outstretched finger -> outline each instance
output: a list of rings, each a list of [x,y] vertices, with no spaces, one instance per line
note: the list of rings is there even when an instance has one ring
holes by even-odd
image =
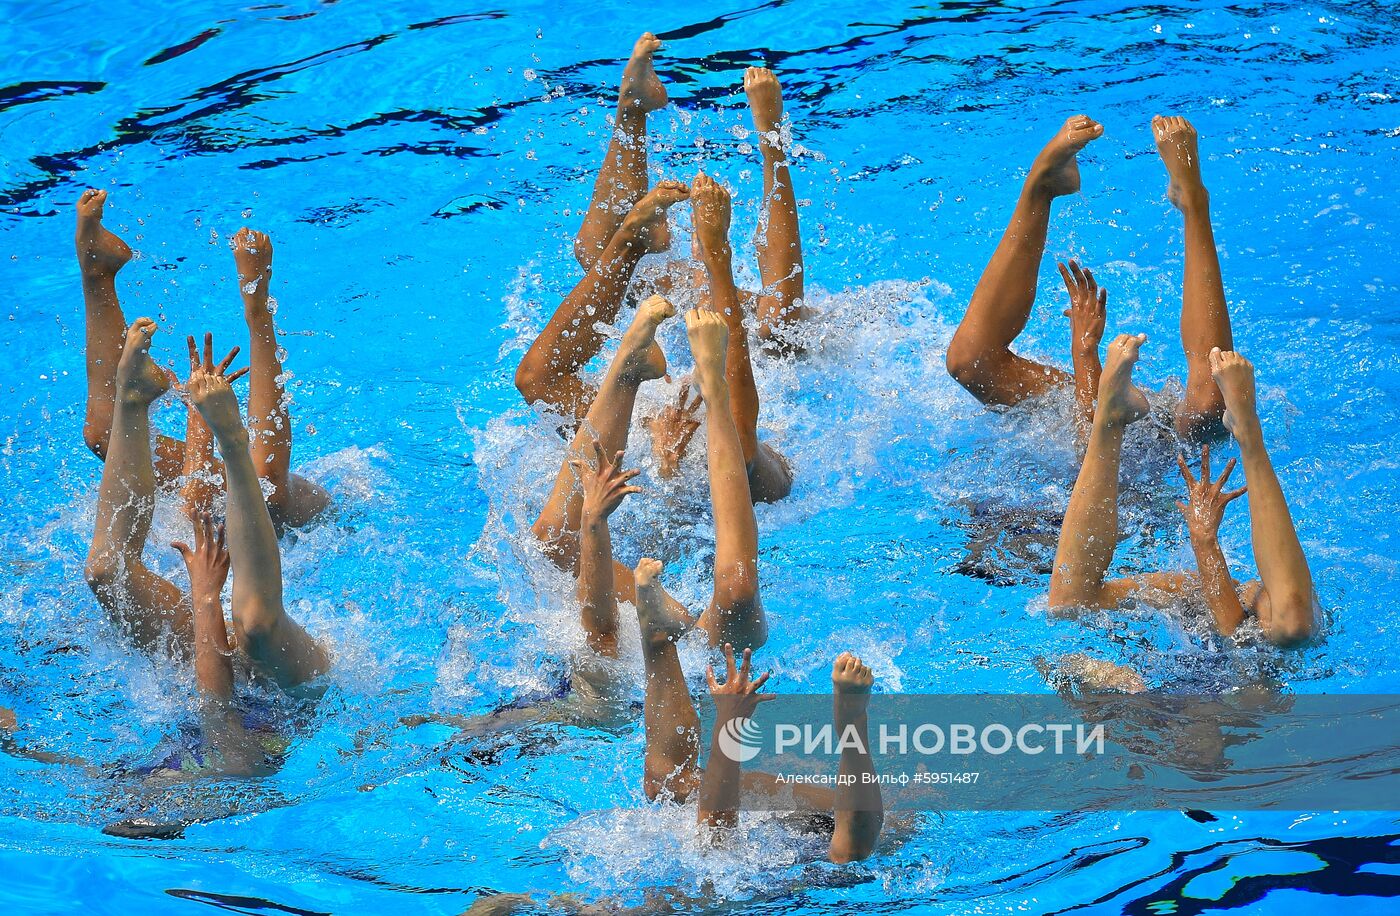
[[[1216,489],[1219,490],[1223,489],[1224,485],[1230,476],[1236,465],[1237,459],[1232,457],[1227,463],[1219,478],[1215,482]]]
[[[1189,466],[1183,453],[1178,452],[1177,461],[1180,472],[1189,488],[1194,486],[1196,481],[1191,472]]]
[[[731,644],[727,643],[723,646],[723,650],[726,662],[726,683],[732,682],[736,675],[736,668],[733,648]]]
[[[1108,292],[1105,288],[1100,288],[1097,300],[1097,314],[1101,316],[1106,312],[1106,304],[1108,296]]]
[[[241,378],[249,373],[250,369],[249,367],[245,367],[238,370],[225,378],[227,382],[231,383]]]
[[[644,488],[637,486],[629,486],[623,488],[620,492],[623,497],[631,495],[640,494],[644,492]]]
[[[206,332],[204,339],[203,356],[203,369],[208,372],[213,372],[212,349],[212,332]]]
[[[1077,261],[1072,259],[1068,264],[1078,286],[1084,286],[1086,282],[1085,272]]]
[[[772,672],[765,672],[752,682],[752,691],[757,692],[768,680]]]
[[[197,370],[200,365],[197,343],[194,335],[188,335],[187,338],[191,372]]]
[[[217,548],[222,554],[226,549],[226,524],[221,522],[218,527],[217,532]]]
[[[706,675],[709,688],[713,692],[717,691],[720,685],[716,678],[714,668],[712,664],[706,666]]]
[[[1188,504],[1180,500],[1176,500],[1175,504],[1180,511],[1184,514],[1189,514],[1189,508]]]
[[[1201,469],[1201,475],[1200,479],[1204,481],[1210,481],[1213,479],[1210,469],[1210,445],[1207,443],[1202,446]]]
[[[188,561],[192,555],[192,551],[188,544],[179,541],[170,543],[171,548],[177,551],[182,557]]]
[[[1066,287],[1072,294],[1075,289],[1076,284],[1068,269],[1064,263],[1057,262],[1057,267],[1060,274]]]
[[[742,654],[742,659],[739,673],[740,683],[748,683],[751,671],[751,662],[752,652],[751,648],[745,648]]]
[[[1221,497],[1221,506],[1226,505],[1243,495],[1247,492],[1247,485],[1234,490],[1223,493]]]
[[[219,374],[224,374],[240,351],[240,346],[234,346],[223,360],[219,364],[217,368]]]
[[[690,402],[688,407],[685,408],[685,413],[693,415],[698,409],[703,401],[702,392],[697,389],[689,389],[689,385],[686,393],[693,393],[693,398]]]

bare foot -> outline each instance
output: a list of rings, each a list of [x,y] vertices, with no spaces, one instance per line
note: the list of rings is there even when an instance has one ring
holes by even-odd
[[[707,261],[715,257],[725,257],[731,254],[729,235],[732,208],[730,194],[723,186],[701,171],[691,185],[690,200],[692,206],[695,235],[703,259]]]
[[[102,225],[103,212],[108,192],[89,188],[83,192],[77,204],[76,247],[81,269],[86,273],[105,276],[114,276],[132,257],[132,251],[128,245]]]
[[[122,353],[119,359],[116,372],[116,384],[118,395],[124,402],[141,406],[149,405],[169,389],[171,383],[169,374],[154,363],[149,354],[152,338],[158,327],[154,320],[142,317],[136,320],[128,329]]]
[[[1222,420],[1227,429],[1238,438],[1243,434],[1247,435],[1259,427],[1257,410],[1254,365],[1235,351],[1223,351],[1218,347],[1212,349],[1209,358],[1212,375],[1222,394],[1226,407]]]
[[[664,592],[657,577],[662,569],[662,563],[656,559],[644,558],[639,561],[634,573],[636,592],[636,606],[642,639],[645,644],[655,645],[659,643],[676,641],[693,626],[690,620],[668,607]]]
[[[259,304],[265,306],[272,271],[273,247],[267,234],[244,227],[234,234],[230,241],[233,250],[239,287],[246,304],[255,295]]]
[[[1167,117],[1158,115],[1153,118],[1151,124],[1158,151],[1169,175],[1168,199],[1181,211],[1209,200],[1201,176],[1196,129],[1184,117]]]
[[[1103,135],[1103,126],[1085,115],[1077,115],[1068,119],[1055,136],[1040,152],[1033,163],[1027,182],[1053,197],[1076,193],[1080,188],[1080,175],[1076,156],[1087,144]]]
[[[835,708],[837,718],[844,721],[857,717],[865,712],[874,678],[870,668],[858,657],[852,653],[844,652],[835,659],[832,671],[833,691],[836,697]]]
[[[1100,417],[1111,426],[1123,427],[1148,413],[1149,405],[1143,392],[1132,383],[1132,370],[1138,360],[1140,347],[1147,339],[1145,334],[1130,335],[1124,334],[1115,339],[1108,347],[1099,389],[1099,404],[1096,414],[1096,420]]]
[[[715,397],[727,395],[727,387],[725,375],[726,354],[729,330],[726,320],[717,312],[707,309],[693,309],[686,313],[685,321],[702,393],[707,403],[713,401]]]
[[[675,307],[666,299],[658,295],[653,295],[639,304],[633,323],[623,335],[617,357],[620,361],[620,373],[625,380],[636,383],[659,378],[665,375],[667,367],[665,355],[655,340],[656,331],[662,323],[675,315]]]
[[[644,113],[660,109],[668,103],[668,95],[654,69],[653,55],[661,46],[661,41],[650,32],[646,32],[638,39],[624,71],[619,94],[619,110],[636,110]]]
[[[629,233],[628,237],[641,240],[649,253],[659,253],[669,249],[671,240],[667,216],[668,208],[690,196],[690,188],[683,182],[675,180],[665,180],[660,182],[643,196],[631,209],[621,225],[619,231]]]
[[[781,87],[775,75],[769,69],[758,67],[750,67],[744,72],[743,85],[747,97],[756,131],[763,136],[764,140],[771,143],[778,138],[769,135],[776,133],[784,115],[784,107]]]

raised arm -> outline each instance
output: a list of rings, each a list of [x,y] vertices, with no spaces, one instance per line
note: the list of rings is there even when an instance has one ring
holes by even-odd
[[[170,546],[180,553],[189,573],[193,615],[196,683],[205,699],[224,705],[233,697],[232,649],[229,643],[221,596],[230,568],[224,525],[216,525],[207,511],[197,510],[193,517],[193,546],[180,542],[173,542]]]
[[[726,663],[726,678],[722,684],[717,679],[712,665],[707,667],[707,679],[716,709],[709,757],[701,783],[697,823],[704,826],[719,827],[732,827],[737,824],[741,787],[740,766],[721,747],[720,734],[737,720],[751,718],[759,703],[774,698],[757,692],[769,678],[768,672],[751,681],[751,648],[743,651],[741,665],[736,669],[733,647],[727,643],[723,647]]]
[[[1225,493],[1224,486],[1235,466],[1235,459],[1230,460],[1218,480],[1211,480],[1210,449],[1208,444],[1202,447],[1200,480],[1194,478],[1184,457],[1178,455],[1178,464],[1188,489],[1188,500],[1176,503],[1185,518],[1199,573],[1202,592],[1220,633],[1227,636],[1232,635],[1244,618],[1245,613],[1218,539],[1218,531],[1225,507],[1246,492],[1245,486]]]
[[[618,621],[612,549],[608,519],[627,495],[641,492],[641,488],[628,484],[640,471],[621,471],[623,452],[618,451],[610,461],[596,438],[591,441],[596,458],[596,470],[578,455],[569,459],[583,490],[577,594],[581,605],[582,624],[590,647],[600,654],[616,658]]]
[[[230,383],[247,370],[226,375],[233,353],[216,365],[213,361],[211,335],[205,335],[203,363],[200,362],[193,336],[189,340],[191,372],[188,388],[190,399],[212,430],[224,462],[227,493],[228,548],[234,573],[232,611],[236,637],[249,658],[284,687],[292,687],[311,679],[329,668],[328,652],[286,613],[283,601],[281,558],[276,534],[249,451],[249,437]]]
[[[1057,265],[1070,297],[1071,305],[1063,312],[1071,321],[1071,350],[1074,373],[1075,398],[1078,410],[1078,431],[1081,438],[1086,438],[1093,423],[1095,405],[1102,371],[1099,348],[1105,328],[1107,291],[1098,287],[1092,272],[1071,259],[1067,266],[1062,263]]]

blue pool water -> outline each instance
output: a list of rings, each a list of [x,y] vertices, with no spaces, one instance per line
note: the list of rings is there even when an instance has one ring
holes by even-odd
[[[16,707],[28,745],[111,765],[146,758],[193,713],[190,673],[144,659],[115,640],[81,578],[100,468],[82,444],[83,317],[72,248],[72,204],[87,185],[111,190],[107,222],[141,253],[121,276],[125,313],[162,322],[157,348],[173,360],[184,333],[244,339],[225,238],[245,222],[272,234],[300,468],[335,492],[340,519],[284,544],[290,610],[337,649],[329,690],[273,778],[210,784],[159,802],[158,810],[235,809],[164,844],[109,839],[99,828],[134,811],[128,783],[0,755],[0,905],[16,912],[459,913],[485,890],[631,902],[670,888],[750,912],[1022,913],[1389,912],[1400,888],[1393,814],[1221,814],[1204,824],[1178,813],[924,814],[862,866],[819,865],[806,845],[759,821],[727,852],[699,850],[686,812],[649,807],[641,792],[641,723],[607,733],[550,727],[478,745],[449,745],[447,728],[395,728],[406,714],[479,712],[554,688],[577,641],[565,583],[540,571],[520,533],[559,462],[560,442],[511,387],[522,350],[579,274],[568,250],[600,158],[622,58],[643,28],[668,41],[659,66],[676,105],[651,118],[658,175],[714,171],[737,188],[736,240],[753,224],[759,179],[738,83],[742,67],[766,60],[781,75],[803,153],[796,171],[819,345],[806,363],[760,362],[765,428],[799,470],[793,498],[758,510],[772,639],[761,655],[779,692],[821,691],[835,653],[853,648],[875,668],[880,689],[912,692],[1045,691],[1035,659],[1087,648],[1142,667],[1154,685],[1222,686],[1264,667],[1297,693],[1398,691],[1395,522],[1400,444],[1400,227],[1400,11],[1387,2],[1207,2],[1138,8],[1095,0],[1037,3],[514,4],[500,10],[439,2],[89,3],[5,3],[0,87],[0,250],[7,253],[0,393],[0,704]],[[1183,237],[1146,124],[1155,112],[1187,114],[1199,129],[1238,345],[1259,365],[1265,428],[1328,614],[1325,643],[1287,657],[1221,646],[1178,620],[1123,613],[1073,626],[1044,619],[1045,557],[1075,469],[1072,437],[1060,414],[988,415],[945,375],[941,355],[1036,150],[1066,116],[1084,110],[1108,129],[1084,157],[1084,193],[1056,211],[1048,256],[1084,258],[1111,290],[1109,330],[1149,333],[1141,376],[1168,389],[1185,373],[1177,339]],[[666,553],[678,596],[699,601],[711,535],[698,454],[676,485],[652,482],[614,524],[620,554]],[[1122,568],[1159,569],[1189,564],[1168,457],[1144,435],[1130,443]],[[1023,348],[1059,364],[1068,361],[1062,290],[1048,269]],[[161,505],[148,554],[175,576],[175,509]],[[1247,515],[1233,510],[1221,535],[1237,568],[1251,567]],[[986,519],[1014,509],[1023,537],[987,540]],[[698,676],[705,653],[687,645],[682,660]],[[165,406],[159,424],[178,433],[179,410]],[[635,644],[625,666],[640,696]]]

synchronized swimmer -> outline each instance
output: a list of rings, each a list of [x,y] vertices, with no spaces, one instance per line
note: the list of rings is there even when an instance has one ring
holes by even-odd
[[[647,118],[670,101],[652,61],[661,41],[648,32],[638,40],[624,69],[611,136],[572,254],[586,274],[560,303],[514,373],[523,399],[561,422],[561,463],[530,534],[549,563],[573,579],[586,650],[576,654],[567,697],[476,719],[442,717],[466,735],[548,717],[598,722],[624,715],[615,665],[622,643],[621,605],[634,607],[645,674],[643,788],[648,799],[696,806],[696,820],[720,841],[736,822],[739,794],[776,792],[775,780],[713,752],[700,767],[701,725],[677,647],[694,630],[725,659],[724,681],[708,671],[708,687],[730,716],[753,713],[768,675],[753,676],[753,657],[768,641],[755,504],[782,500],[792,492],[796,467],[761,435],[751,347],[790,361],[804,356],[794,329],[818,318],[809,306],[782,88],[770,70],[749,67],[742,80],[762,162],[762,213],[755,235],[761,289],[745,291],[735,283],[731,191],[706,173],[649,184]],[[233,371],[238,347],[216,362],[212,336],[188,337],[189,375],[182,384],[151,358],[158,327],[149,317],[127,323],[117,297],[117,278],[132,250],[101,223],[108,193],[89,189],[78,200],[76,243],[86,317],[87,395],[83,441],[104,463],[86,577],[98,604],[135,649],[192,666],[202,705],[200,743],[159,769],[171,778],[266,775],[280,766],[279,746],[238,698],[242,680],[314,701],[317,679],[334,665],[334,652],[290,615],[284,602],[279,536],[333,517],[332,498],[322,486],[293,473],[291,424],[270,299],[273,249],[267,235],[243,228],[231,240],[249,340],[250,366]],[[1110,578],[1117,538],[1119,473],[1126,428],[1149,412],[1148,400],[1131,378],[1146,335],[1116,334],[1102,355],[1108,296],[1090,269],[1073,260],[1058,267],[1069,297],[1070,371],[1035,362],[1010,349],[1032,315],[1054,199],[1080,191],[1078,154],[1105,133],[1102,124],[1081,114],[1067,120],[1035,158],[1010,218],[946,351],[949,375],[990,409],[1034,405],[1057,389],[1073,391],[1082,463],[1062,525],[1049,586],[1049,611],[1059,618],[1133,602],[1165,607],[1202,604],[1222,637],[1256,632],[1280,649],[1304,645],[1318,636],[1318,606],[1308,565],[1268,452],[1256,404],[1254,368],[1235,348],[1194,127],[1182,117],[1155,117],[1150,126],[1186,231],[1180,332],[1188,379],[1172,421],[1178,443],[1199,453],[1199,477],[1179,458],[1187,495],[1179,502],[1197,569]],[[682,316],[694,367],[674,402],[643,422],[661,477],[672,477],[697,436],[703,435],[714,536],[712,587],[704,607],[688,608],[664,589],[662,562],[647,558],[630,567],[614,558],[612,520],[623,501],[642,494],[625,462],[640,389],[668,374],[657,330],[678,314],[674,301],[694,303]],[[876,851],[884,818],[879,788],[854,779],[846,788],[807,791],[833,862],[862,860]],[[1226,509],[1246,488],[1228,489],[1234,459],[1213,477],[1210,450],[1232,436],[1239,448],[1248,489],[1257,581],[1235,581],[1216,536]],[[185,560],[188,590],[157,574],[144,558],[159,491],[176,493],[192,528],[189,542],[170,545]],[[837,724],[863,730],[875,673],[849,651],[831,662]],[[673,261],[645,296],[634,281],[642,258],[671,251],[670,212],[685,203],[692,210],[692,259]],[[172,390],[188,404],[185,439],[151,434],[151,405]],[[1145,690],[1137,672],[1079,657],[1074,669],[1102,689]],[[636,306],[599,383],[583,377],[631,300]],[[874,773],[874,762],[864,750],[842,753],[841,773]],[[231,384],[248,375],[246,421]],[[221,596],[232,573],[229,617]]]

